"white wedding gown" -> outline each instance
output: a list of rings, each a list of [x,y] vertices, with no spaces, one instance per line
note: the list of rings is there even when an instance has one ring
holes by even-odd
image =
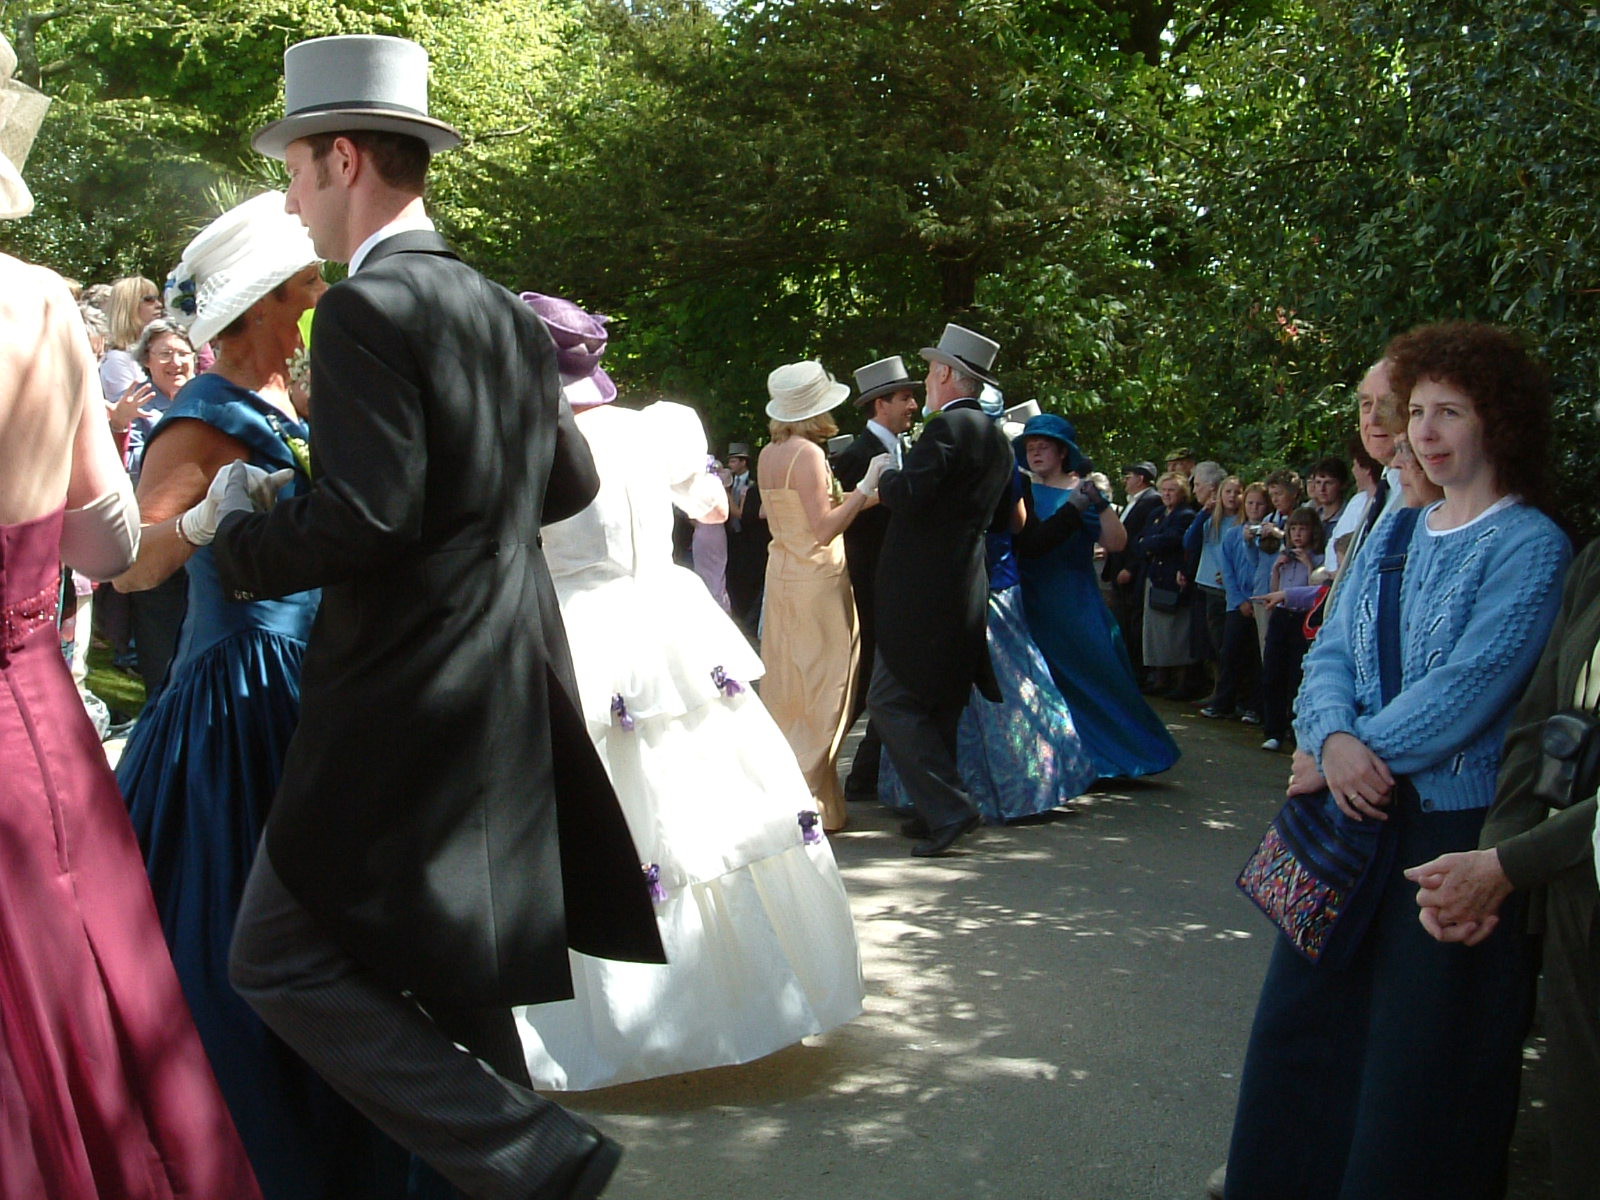
[[[755,1059],[852,1019],[862,1011],[863,990],[857,944],[845,890],[819,820],[810,834],[812,799],[792,752],[749,683],[761,674],[761,661],[695,574],[671,562],[672,503],[703,517],[708,483],[719,501],[721,487],[706,472],[706,440],[698,416],[685,406],[661,402],[637,412],[608,405],[579,412],[578,425],[590,443],[602,482],[599,494],[585,512],[544,529],[545,551],[557,589],[589,732],[617,791],[642,862],[658,879],[656,911],[668,965],[623,963],[572,953],[575,999],[516,1010],[533,1086],[546,1089],[583,1090]]]

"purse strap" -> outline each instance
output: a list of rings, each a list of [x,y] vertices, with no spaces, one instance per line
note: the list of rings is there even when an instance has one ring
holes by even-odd
[[[1400,691],[1402,679],[1400,632],[1400,594],[1404,571],[1421,509],[1408,507],[1396,510],[1383,556],[1379,561],[1378,645],[1382,705],[1387,706]]]

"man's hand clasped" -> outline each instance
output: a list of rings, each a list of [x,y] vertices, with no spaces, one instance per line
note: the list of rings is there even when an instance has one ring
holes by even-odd
[[[885,452],[872,457],[862,479],[855,489],[871,500],[876,498],[880,479],[885,470],[892,466],[890,453]]]
[[[232,512],[269,511],[275,503],[279,492],[293,477],[294,472],[287,468],[270,472],[235,459],[216,474],[204,498],[177,518],[177,532],[181,539],[196,547],[210,544],[223,517]]]

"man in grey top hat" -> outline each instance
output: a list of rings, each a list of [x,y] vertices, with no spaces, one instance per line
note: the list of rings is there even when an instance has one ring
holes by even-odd
[[[457,144],[459,134],[426,114],[427,54],[414,42],[367,36],[313,39],[286,52],[286,117],[259,131],[252,144],[289,167],[288,211],[299,214],[321,256],[350,264],[350,276],[319,301],[310,369],[317,410],[315,486],[263,513],[227,512],[213,543],[223,588],[244,599],[323,588],[322,606],[305,655],[301,719],[239,912],[229,978],[265,1021],[368,1117],[470,1196],[502,1200],[568,1200],[600,1194],[620,1155],[615,1143],[531,1090],[510,1007],[572,996],[568,947],[607,957],[663,961],[653,911],[624,819],[587,735],[538,527],[581,511],[599,487],[593,463],[561,392],[554,342],[532,309],[460,262],[429,222],[421,199],[430,153]]]
[[[991,702],[1001,698],[987,648],[984,533],[1007,520],[1005,501],[1015,462],[1005,436],[976,400],[983,383],[997,384],[990,371],[999,343],[954,324],[947,326],[938,346],[921,351],[930,364],[926,382],[927,425],[898,468],[885,471],[879,485],[880,503],[890,511],[875,578],[877,655],[867,701],[868,711],[918,814],[902,830],[916,839],[911,854],[922,857],[942,855],[981,819],[962,786],[955,755],[959,718],[975,686]]]
[[[890,465],[900,467],[903,453],[900,437],[908,431],[917,412],[922,382],[911,379],[900,356],[891,356],[854,371],[858,394],[855,403],[868,417],[863,431],[832,460],[834,474],[845,491],[853,490],[865,476],[872,459],[886,452],[891,455]],[[862,683],[857,689],[851,723],[864,711],[876,650],[875,578],[880,549],[889,519],[889,509],[880,505],[862,511],[843,534],[847,566],[858,616]],[[864,801],[877,799],[881,741],[876,725],[869,719],[843,787],[848,800]]]

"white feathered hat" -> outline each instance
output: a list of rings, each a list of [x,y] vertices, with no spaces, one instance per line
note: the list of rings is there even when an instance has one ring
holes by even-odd
[[[198,347],[212,339],[271,290],[306,267],[321,262],[301,221],[284,211],[285,194],[270,190],[243,202],[213,221],[190,242],[164,287],[167,314],[187,327],[191,342]]]
[[[20,173],[50,102],[49,98],[13,78],[17,62],[14,50],[4,36],[0,34],[0,219],[12,219],[27,215],[34,208],[34,200]]]

